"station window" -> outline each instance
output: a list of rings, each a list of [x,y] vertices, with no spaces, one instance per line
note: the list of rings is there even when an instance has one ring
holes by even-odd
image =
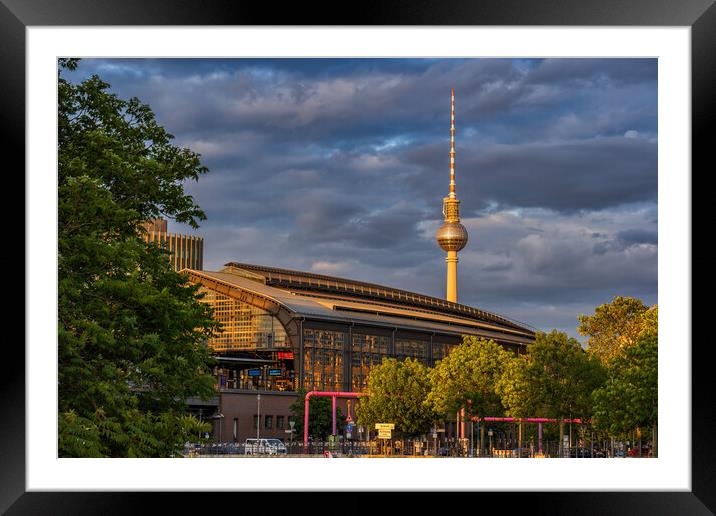
[[[273,425],[273,416],[269,415],[267,415],[266,417],[265,415],[264,428],[267,429],[271,429]]]
[[[442,342],[432,342],[432,352],[433,368],[437,363],[437,362],[445,358],[449,354],[450,350],[457,346],[454,344],[450,344]]]
[[[385,358],[389,357],[389,344],[390,338],[386,336],[382,336],[353,333],[351,352],[351,359],[352,377],[351,386],[353,391],[364,391],[367,386],[367,381],[371,367],[380,365]]]
[[[347,335],[344,332],[305,328],[304,333],[304,354],[303,358],[304,370],[304,383],[303,387],[307,390],[315,390],[338,391],[342,390],[343,374],[343,349]]]
[[[429,365],[427,359],[427,350],[428,344],[426,341],[402,339],[395,341],[395,355],[397,359],[402,361],[409,357],[416,359],[426,365]]]
[[[252,306],[247,303],[227,296],[202,286],[200,292],[206,294],[202,300],[213,308],[215,320],[221,323],[221,330],[209,340],[209,344],[214,350],[221,351],[244,349],[269,349],[283,347],[287,347],[289,343],[288,337],[282,324],[266,310]]]
[[[256,429],[258,428],[258,423],[259,417],[258,415],[254,415],[253,418],[253,428]]]
[[[284,427],[284,417],[283,415],[280,415],[276,416],[276,428],[279,429],[283,429]]]

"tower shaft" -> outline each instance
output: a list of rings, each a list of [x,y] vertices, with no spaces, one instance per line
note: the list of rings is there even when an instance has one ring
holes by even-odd
[[[446,300],[453,302],[457,302],[457,261],[458,263],[457,251],[448,251],[446,259],[447,268],[446,295]]]

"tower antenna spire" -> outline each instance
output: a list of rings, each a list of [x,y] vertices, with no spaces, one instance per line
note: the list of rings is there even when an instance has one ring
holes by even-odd
[[[449,197],[454,199],[456,197],[455,190],[455,116],[455,93],[454,88],[452,88],[451,97],[451,130],[450,128],[451,136],[450,161],[450,184]]]
[[[452,302],[457,302],[457,264],[458,260],[457,253],[464,248],[468,240],[467,229],[460,223],[459,204],[455,191],[455,173],[454,169],[455,161],[455,99],[454,88],[452,88],[451,97],[451,120],[450,169],[450,186],[448,196],[443,198],[443,211],[444,221],[436,234],[437,241],[441,248],[447,252],[446,262],[447,266],[446,299]]]

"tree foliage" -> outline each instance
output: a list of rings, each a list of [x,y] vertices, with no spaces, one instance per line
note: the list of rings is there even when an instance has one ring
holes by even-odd
[[[357,419],[360,424],[371,428],[377,423],[395,423],[394,435],[404,437],[413,437],[427,433],[436,420],[435,414],[425,402],[431,386],[428,376],[428,368],[417,360],[408,357],[404,362],[390,357],[379,365],[372,368],[368,380],[368,388],[369,396],[362,398],[356,409]]]
[[[634,345],[645,332],[653,334],[657,323],[657,310],[656,305],[651,309],[637,298],[617,296],[611,302],[596,307],[594,315],[580,315],[578,330],[581,335],[588,337],[588,351],[599,358],[605,366],[616,357],[624,353],[626,349]]]
[[[640,339],[643,337],[658,337],[658,306],[659,305],[655,304],[646,311],[643,315],[643,323],[642,330],[640,334]]]
[[[493,341],[466,335],[462,343],[456,347],[430,371],[429,376],[432,387],[427,401],[435,412],[446,418],[461,408],[471,405],[473,414],[484,416],[502,415],[503,409],[499,395],[495,392],[495,387],[505,368],[510,362],[512,354]]]
[[[644,427],[656,424],[658,415],[658,337],[651,335],[641,337],[636,345],[627,349],[623,355],[616,358],[610,367],[609,378],[605,385],[593,393],[594,405],[594,419],[597,426],[613,433],[627,432],[639,427]]]
[[[322,396],[312,396],[309,400],[309,436],[315,439],[326,440],[332,433],[332,402],[331,398]],[[302,438],[304,433],[305,401],[306,391],[302,389],[297,392],[297,400],[290,407],[292,417],[295,422],[294,428],[298,437]],[[336,429],[337,433],[342,433],[346,423],[346,416],[343,415],[340,407],[336,407]]]
[[[592,392],[605,382],[606,374],[599,361],[585,353],[576,339],[568,337],[565,333],[554,330],[549,333],[538,332],[534,343],[529,346],[526,354],[514,358],[506,368],[497,385],[497,390],[508,413],[514,417],[541,417],[556,418],[573,417],[590,418],[592,413]]]
[[[209,398],[214,391],[210,367],[212,360],[205,342],[216,328],[209,307],[198,300],[197,287],[188,285],[187,277],[173,271],[164,249],[145,243],[141,237],[142,222],[160,215],[195,226],[205,215],[183,191],[183,182],[207,171],[194,152],[170,145],[171,135],[158,125],[150,108],[135,98],[123,101],[108,91],[110,86],[95,75],[77,85],[67,81],[62,72],[76,68],[76,60],[59,61],[58,112],[58,348],[59,456],[133,457],[173,455],[189,439],[207,426],[186,413],[185,398],[196,395]]]

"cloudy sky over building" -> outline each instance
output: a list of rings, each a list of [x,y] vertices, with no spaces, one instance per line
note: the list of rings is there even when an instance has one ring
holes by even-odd
[[[200,153],[210,172],[185,187],[209,216],[197,232],[170,222],[170,231],[200,234],[205,238],[204,269],[216,270],[229,260],[310,271],[377,283],[440,297],[445,297],[445,254],[434,241],[449,180],[450,89],[456,90],[456,179],[462,219],[471,239],[460,255],[458,301],[547,329],[558,328],[576,336],[577,316],[619,295],[637,296],[649,304],[657,303],[657,61],[653,59],[583,59],[525,60],[491,59],[116,59],[82,60],[72,80],[97,72],[121,98],[136,96],[152,107],[160,124],[176,137],[175,143]]]

